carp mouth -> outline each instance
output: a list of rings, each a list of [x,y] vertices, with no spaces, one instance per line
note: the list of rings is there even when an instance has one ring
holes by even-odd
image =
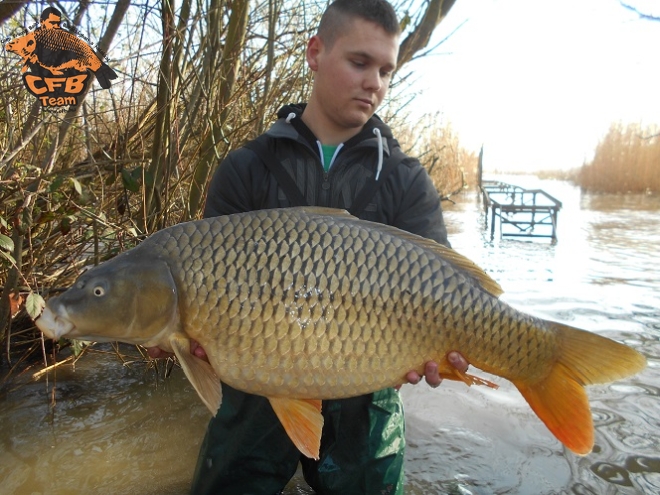
[[[65,316],[59,315],[54,312],[47,306],[39,317],[35,321],[38,328],[49,338],[57,340],[66,335],[74,329],[75,329],[75,325]]]

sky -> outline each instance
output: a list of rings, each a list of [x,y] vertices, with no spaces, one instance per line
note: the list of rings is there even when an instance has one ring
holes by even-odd
[[[484,145],[484,171],[527,171],[577,168],[590,159],[598,142],[614,122],[660,125],[660,21],[643,20],[616,0],[459,0],[438,27],[429,46],[433,46],[457,30],[428,56],[411,64],[416,74],[415,89],[422,94],[413,101],[412,112],[441,112],[443,122],[450,122],[464,147],[477,150]],[[623,0],[645,13],[660,17],[660,0]]]

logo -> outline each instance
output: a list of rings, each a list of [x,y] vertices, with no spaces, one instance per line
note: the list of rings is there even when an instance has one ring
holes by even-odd
[[[110,88],[112,80],[117,78],[117,74],[101,59],[90,45],[80,37],[61,27],[61,11],[51,6],[42,11],[39,26],[23,35],[10,41],[6,46],[7,51],[17,54],[22,60],[23,81],[28,91],[40,101],[43,109],[51,111],[65,110],[78,105],[90,82],[92,72],[103,89]]]

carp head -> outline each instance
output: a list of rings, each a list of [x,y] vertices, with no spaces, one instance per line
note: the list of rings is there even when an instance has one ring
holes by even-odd
[[[168,335],[180,329],[176,286],[168,265],[162,260],[151,258],[129,251],[82,274],[71,287],[59,296],[49,299],[41,316],[36,319],[36,325],[49,338],[58,339],[62,337],[103,342],[116,341],[153,346],[166,342]]]

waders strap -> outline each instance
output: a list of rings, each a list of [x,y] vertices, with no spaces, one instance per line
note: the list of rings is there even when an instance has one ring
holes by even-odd
[[[392,154],[384,161],[382,170],[378,180],[375,180],[375,176],[369,179],[357,195],[353,205],[349,208],[349,212],[354,216],[359,217],[380,188],[386,181],[389,175],[399,163],[403,162],[407,157],[398,146],[394,147],[392,141],[387,142]]]
[[[300,206],[309,206],[303,195],[291,176],[268,148],[266,144],[259,140],[252,140],[243,145],[254,152],[266,166],[273,175],[278,183],[280,187],[293,207]]]

